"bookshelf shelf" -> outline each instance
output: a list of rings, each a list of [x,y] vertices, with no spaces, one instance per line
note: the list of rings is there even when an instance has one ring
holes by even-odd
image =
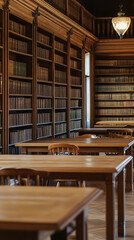
[[[122,57],[118,56],[114,57],[96,55],[95,74],[96,78],[95,79],[95,121],[111,120],[115,121],[122,120],[134,120],[134,65],[134,61],[133,57],[124,56]]]
[[[47,111],[52,110],[52,108],[37,108],[38,111],[45,111],[43,110]]]
[[[10,48],[9,52],[15,54],[22,55],[28,57],[32,57],[32,54],[27,54],[29,53],[20,52],[15,50],[11,50]]]
[[[17,128],[22,128],[32,126],[32,124],[26,124],[24,125],[19,125],[9,126],[10,129],[14,128],[12,129]]]
[[[62,63],[56,62],[55,61],[55,65],[58,65],[66,68],[67,66],[67,65]]]
[[[52,63],[52,60],[46,58],[38,57],[37,56],[37,60],[44,61],[44,62],[48,62]]]
[[[52,81],[47,81],[39,79],[37,79],[37,83],[41,83],[52,84]]]
[[[32,41],[32,38],[26,36],[13,31],[9,30],[9,34],[12,36],[15,36],[20,38],[21,39],[25,39],[27,41]]]
[[[52,96],[45,96],[37,95],[37,98],[43,98],[52,99]]]
[[[27,108],[23,109],[19,109],[15,108],[17,109],[9,109],[10,112],[15,112],[28,111],[32,111],[32,108],[29,108],[25,109]]]
[[[55,48],[55,52],[58,53],[62,54],[63,55],[67,55],[67,52],[61,50],[57,48]]]
[[[51,125],[53,123],[51,122],[47,122],[45,123],[37,123],[37,126],[47,125]]]
[[[71,84],[70,86],[76,88],[82,88],[82,85]]]
[[[18,79],[27,80],[32,81],[34,79],[31,77],[26,77],[22,76],[10,75],[9,78]]]
[[[0,46],[0,49],[3,49],[3,46]]]
[[[37,44],[45,47],[45,48],[52,49],[52,46],[39,41],[37,41]]]
[[[71,67],[71,70],[74,71],[82,72],[82,70],[80,69]]]
[[[56,133],[55,136],[66,134],[66,130],[65,132]]]
[[[32,97],[32,94],[9,94],[9,97],[15,96],[16,97]]]
[[[77,61],[82,61],[82,59],[74,56],[71,56],[71,59],[73,59]]]
[[[67,86],[67,83],[63,83],[55,82],[55,85]]]

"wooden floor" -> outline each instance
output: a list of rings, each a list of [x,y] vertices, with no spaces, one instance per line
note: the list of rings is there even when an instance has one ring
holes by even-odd
[[[95,240],[104,240],[106,239],[105,216],[105,193],[104,193],[89,206],[88,221],[88,239]],[[134,240],[134,193],[126,193],[126,237],[122,238],[120,238],[116,237],[116,240]],[[116,227],[117,225],[117,200],[116,202]],[[117,228],[116,230],[116,235],[117,233]],[[49,240],[50,238],[46,239]]]
[[[105,193],[102,195],[99,198],[93,202],[89,209],[88,220],[88,235],[89,239],[96,240],[104,240],[106,239],[105,234],[105,204]],[[126,193],[126,237],[122,238],[116,237],[117,240],[134,240],[134,193]],[[116,227],[117,225],[117,200],[116,202]],[[117,234],[117,228],[116,230],[116,236]]]

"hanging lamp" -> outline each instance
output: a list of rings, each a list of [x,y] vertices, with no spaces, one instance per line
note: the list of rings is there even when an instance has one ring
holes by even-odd
[[[123,11],[123,6],[121,3],[120,7],[120,11],[117,13],[117,17],[112,18],[112,24],[115,30],[118,34],[121,40],[123,37],[123,36],[128,29],[130,25],[131,21],[132,20],[128,17],[126,17],[124,12]]]

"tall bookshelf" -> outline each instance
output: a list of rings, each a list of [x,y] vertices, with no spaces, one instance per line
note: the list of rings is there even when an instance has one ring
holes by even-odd
[[[81,128],[82,126],[82,50],[76,46],[72,44],[71,43],[70,54],[70,136],[73,137],[76,135],[75,130]]]
[[[14,144],[18,142],[27,141],[32,139],[32,80],[33,82],[32,70],[32,25],[29,23],[21,19],[14,15],[9,14],[9,143],[10,151],[8,152],[14,153]]]
[[[52,119],[53,104],[52,102],[53,98],[53,94],[52,87],[53,89],[52,74],[52,34],[49,33],[42,29],[38,27],[37,30],[37,138],[48,137],[52,137]]]
[[[96,56],[95,71],[95,122],[100,121],[113,121],[134,120],[134,57],[120,56]]]
[[[64,40],[56,36],[55,37],[54,42],[55,50],[54,54],[55,72],[55,87],[54,85],[55,91],[55,137],[58,138],[62,138],[67,137],[67,83],[68,85],[67,76],[67,42]]]
[[[3,24],[2,17],[3,15],[1,9],[0,12],[0,154],[2,151],[2,132],[3,126],[2,122],[3,116],[3,111],[2,107],[3,103],[3,90],[2,92],[3,86]]]

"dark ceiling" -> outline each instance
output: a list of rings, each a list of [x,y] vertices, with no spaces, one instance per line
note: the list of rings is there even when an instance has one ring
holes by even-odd
[[[118,11],[119,11],[119,5],[122,4],[123,4],[123,9],[125,13],[126,16],[134,16],[134,0],[76,0],[80,3],[94,15],[97,17],[111,17],[116,16]]]

